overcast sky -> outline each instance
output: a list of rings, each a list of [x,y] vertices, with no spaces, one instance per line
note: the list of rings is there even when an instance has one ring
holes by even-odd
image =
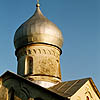
[[[64,40],[64,44],[62,50],[63,52],[61,56],[61,64],[62,80],[65,81],[74,80],[83,78],[92,77],[98,89],[100,90],[100,0],[40,0],[41,7],[41,10],[46,17],[58,26],[61,30],[63,34]],[[0,75],[4,73],[7,69],[16,73],[17,67],[17,61],[15,55],[15,51],[13,41],[14,34],[17,28],[25,21],[34,14],[35,8],[36,10],[35,4],[36,6],[36,0],[0,0]]]

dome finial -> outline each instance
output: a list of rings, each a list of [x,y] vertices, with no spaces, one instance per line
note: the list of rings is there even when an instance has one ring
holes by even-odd
[[[39,0],[37,0],[37,2],[36,7],[40,7]]]

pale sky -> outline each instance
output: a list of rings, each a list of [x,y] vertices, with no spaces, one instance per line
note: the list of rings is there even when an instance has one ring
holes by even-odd
[[[62,49],[63,53],[61,56],[61,64],[62,80],[65,81],[74,80],[83,78],[92,77],[92,78],[96,85],[99,90],[100,90],[100,0],[40,0],[40,7],[42,12],[45,16],[59,27],[63,34],[64,40],[64,44]],[[15,51],[13,41],[14,34],[17,28],[25,21],[34,14],[35,8],[36,0],[0,0],[0,75],[1,75],[8,70],[12,71],[16,73],[17,69],[17,61],[14,53]]]

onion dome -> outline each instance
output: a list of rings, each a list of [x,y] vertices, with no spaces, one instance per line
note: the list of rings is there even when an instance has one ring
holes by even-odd
[[[59,48],[61,48],[63,43],[63,40],[62,33],[58,27],[53,23],[46,18],[41,12],[39,6],[41,5],[37,4],[36,6],[36,10],[33,16],[30,18],[19,27],[15,33],[14,40],[14,44],[16,49],[18,49],[27,45],[32,44],[38,44],[36,43],[46,44],[53,45]]]

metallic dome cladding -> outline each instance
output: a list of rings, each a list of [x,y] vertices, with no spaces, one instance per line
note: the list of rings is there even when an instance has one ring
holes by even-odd
[[[63,43],[63,39],[62,34],[58,27],[53,23],[50,21],[44,16],[43,15],[40,10],[39,6],[37,6],[36,10],[33,16],[30,18],[19,27],[16,32],[14,38],[14,44],[16,49],[20,48],[29,44],[35,43],[48,44],[56,46],[59,48],[61,48]]]

